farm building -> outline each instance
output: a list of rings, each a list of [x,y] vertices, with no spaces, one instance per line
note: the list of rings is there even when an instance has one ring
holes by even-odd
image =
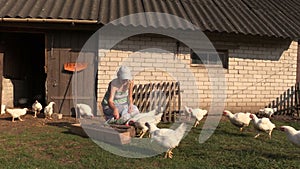
[[[180,82],[180,104],[208,108],[212,106],[223,106],[233,111],[250,111],[254,112],[270,103],[285,92],[300,79],[300,69],[298,65],[299,49],[298,40],[300,36],[299,8],[300,4],[297,0],[282,1],[278,0],[228,0],[224,1],[212,0],[76,0],[65,1],[52,0],[6,0],[0,2],[0,75],[2,83],[2,103],[11,106],[28,106],[38,99],[44,104],[52,101],[56,102],[55,111],[67,115],[74,115],[74,101],[87,103],[98,109],[109,82],[116,76],[116,71],[120,65],[128,65],[133,72],[135,84],[174,82]],[[82,71],[66,69],[66,66],[76,62],[86,64]]]

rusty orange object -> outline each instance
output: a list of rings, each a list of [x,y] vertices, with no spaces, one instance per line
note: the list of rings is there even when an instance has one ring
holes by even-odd
[[[89,63],[79,63],[75,62],[77,63],[65,63],[64,66],[64,70],[69,71],[75,72],[76,71],[81,71],[87,68],[88,64]]]

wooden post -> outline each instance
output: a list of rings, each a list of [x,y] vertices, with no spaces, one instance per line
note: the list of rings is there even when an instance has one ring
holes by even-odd
[[[277,97],[276,100],[276,105],[277,111],[277,115],[279,115],[279,107],[280,109],[279,104],[279,97]]]
[[[0,112],[2,108],[1,109],[2,105],[2,92],[3,88],[2,84],[3,78],[3,65],[4,53],[0,52]]]
[[[282,115],[286,115],[286,103],[287,97],[286,96],[286,92],[284,92],[283,95],[284,96],[283,99],[283,106],[284,114]]]
[[[294,86],[292,86],[291,89],[291,95],[290,100],[291,98],[290,103],[291,103],[290,108],[290,113],[292,114],[294,112],[295,108],[294,103],[294,99],[295,95]]]
[[[295,92],[294,90],[295,94],[295,102],[294,107],[295,105],[295,110],[297,113],[298,115],[298,81],[295,85]]]
[[[297,55],[297,68],[296,71],[297,69],[296,76],[296,82],[300,82],[300,40],[298,40],[298,44]]]
[[[283,95],[281,93],[279,102],[280,106],[280,115],[282,115],[283,109],[283,104],[282,106],[283,102],[283,98],[282,100]]]
[[[290,115],[290,89],[288,89],[287,92],[286,105],[286,115]]]

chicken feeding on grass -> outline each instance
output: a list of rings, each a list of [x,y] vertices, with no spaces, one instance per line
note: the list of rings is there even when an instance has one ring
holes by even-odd
[[[249,112],[243,113],[245,112],[240,112],[233,114],[229,111],[228,110],[224,110],[223,115],[224,115],[229,119],[232,124],[238,127],[240,131],[243,131],[243,128],[247,126],[249,126],[251,120],[250,115],[250,113]]]
[[[166,148],[167,148],[164,158],[172,158],[173,156],[173,149],[177,147],[182,139],[187,129],[187,125],[185,123],[181,123],[176,129],[162,128],[158,128],[156,125],[149,123],[144,124],[149,128],[149,131],[151,136],[151,140],[153,140],[155,141],[162,146]]]
[[[12,117],[12,122],[15,122],[14,119],[17,118],[21,121],[23,121],[23,119],[21,119],[21,116],[23,116],[27,113],[28,109],[26,108],[16,108],[12,109],[6,109],[7,113],[9,113]]]
[[[50,102],[44,109],[45,120],[48,116],[49,119],[52,119],[53,109],[53,105],[56,103],[54,102]]]
[[[296,130],[296,129],[290,126],[282,126],[281,125],[280,130],[285,132],[288,140],[294,144],[295,145],[299,147],[300,147],[300,130]]]
[[[163,114],[162,112],[157,114],[156,115],[157,110],[155,108],[154,110],[144,113],[140,113],[131,118],[127,121],[125,125],[129,126],[127,125],[135,126],[135,128],[140,129],[139,138],[142,138],[146,133],[149,129],[145,124],[146,122],[155,124],[156,125],[160,122]]]
[[[38,117],[37,116],[37,114],[39,114],[42,109],[43,108],[41,104],[36,100],[33,104],[32,107],[33,112],[34,110],[34,118]]]
[[[277,108],[262,108],[264,109],[260,109],[259,112],[260,114],[267,115],[270,119],[277,110]]]
[[[254,114],[250,114],[250,117],[253,121],[254,128],[257,130],[257,136],[256,134],[254,138],[256,138],[261,134],[259,133],[264,132],[268,133],[270,140],[271,138],[272,132],[275,127],[276,127],[275,124],[272,123],[269,118],[263,117],[264,118],[259,118]]]
[[[128,123],[129,125],[133,125],[137,128],[140,129],[139,138],[141,138],[146,134],[149,129],[145,124],[146,123],[157,125],[161,120],[163,114],[162,112],[155,115],[152,115],[144,116],[140,118],[136,119],[130,119]]]
[[[80,118],[85,117],[93,118],[94,116],[92,112],[92,110],[90,106],[89,105],[80,103],[81,104],[76,104],[76,107],[79,113]]]
[[[197,127],[197,126],[203,118],[206,114],[207,116],[207,110],[202,109],[198,108],[195,108],[193,109],[186,106],[185,105],[186,112],[192,115],[192,117],[193,117],[197,118],[195,120],[194,126],[192,127]]]

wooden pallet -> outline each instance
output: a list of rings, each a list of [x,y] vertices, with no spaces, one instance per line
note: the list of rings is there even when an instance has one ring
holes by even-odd
[[[179,112],[181,108],[181,96],[180,83],[178,82],[161,82],[163,83],[158,83],[138,84],[134,85],[133,90],[133,104],[137,106],[139,108],[140,112],[147,112],[152,110],[158,107],[164,107],[162,121],[165,122],[175,122],[176,116]]]

